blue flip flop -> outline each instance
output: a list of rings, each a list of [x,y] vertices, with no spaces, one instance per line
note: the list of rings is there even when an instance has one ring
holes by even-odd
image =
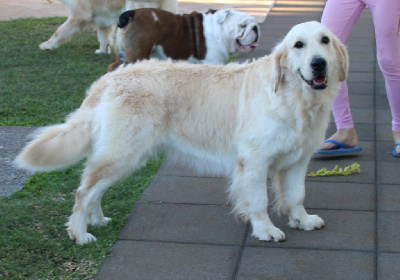
[[[332,156],[337,155],[349,155],[361,152],[362,150],[360,146],[355,146],[351,147],[344,144],[338,141],[330,139],[328,139],[323,142],[327,143],[327,142],[335,144],[335,147],[328,149],[320,149],[315,152],[315,154],[322,155]]]
[[[396,157],[400,157],[400,154],[397,154],[396,152],[396,148],[399,144],[400,146],[400,142],[396,142],[398,143],[395,143],[392,153],[393,156]]]

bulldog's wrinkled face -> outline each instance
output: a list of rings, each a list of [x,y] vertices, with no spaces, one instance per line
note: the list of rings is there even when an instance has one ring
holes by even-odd
[[[231,42],[230,52],[233,53],[240,51],[241,52],[251,52],[258,46],[258,42],[260,37],[260,29],[255,17],[251,16],[247,13],[229,9],[225,10],[220,10],[216,12],[216,15],[219,23],[223,25],[223,29],[225,29],[229,35]]]

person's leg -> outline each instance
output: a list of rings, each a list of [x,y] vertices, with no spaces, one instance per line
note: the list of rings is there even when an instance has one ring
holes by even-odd
[[[400,33],[400,1],[396,0],[382,0],[378,1],[366,0],[366,2],[371,11],[374,22],[376,38],[378,63],[385,79],[385,84],[387,96],[390,105],[392,116],[392,129],[394,141],[396,143],[400,142]],[[400,146],[397,146],[397,154],[400,154]]]
[[[322,16],[321,23],[328,27],[342,42],[346,41],[352,29],[359,17],[362,11],[365,7],[365,4],[360,0],[328,0]],[[346,82],[342,82],[333,104],[332,110],[337,128],[337,132],[329,138],[340,142],[348,146],[354,146],[358,144],[358,138],[353,124],[348,97],[348,88]],[[332,143],[325,143],[319,148],[324,149],[330,149],[336,145]]]

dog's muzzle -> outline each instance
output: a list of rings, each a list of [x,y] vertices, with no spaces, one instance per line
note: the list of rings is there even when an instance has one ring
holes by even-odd
[[[309,80],[305,79],[305,78],[301,72],[299,68],[298,71],[303,80],[315,90],[322,90],[326,88],[327,86],[327,81],[326,68],[327,64],[325,59],[324,58],[316,57],[318,58],[313,58],[310,64],[311,70],[312,68],[313,79]]]
[[[249,30],[251,31],[246,31],[238,38],[236,38],[236,49],[242,52],[250,52],[254,50],[258,45],[259,33],[258,25],[256,24]]]

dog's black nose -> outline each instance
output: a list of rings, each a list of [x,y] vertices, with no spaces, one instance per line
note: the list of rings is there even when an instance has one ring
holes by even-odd
[[[326,60],[323,58],[313,58],[311,62],[311,66],[314,71],[321,71],[325,70],[326,66]]]

